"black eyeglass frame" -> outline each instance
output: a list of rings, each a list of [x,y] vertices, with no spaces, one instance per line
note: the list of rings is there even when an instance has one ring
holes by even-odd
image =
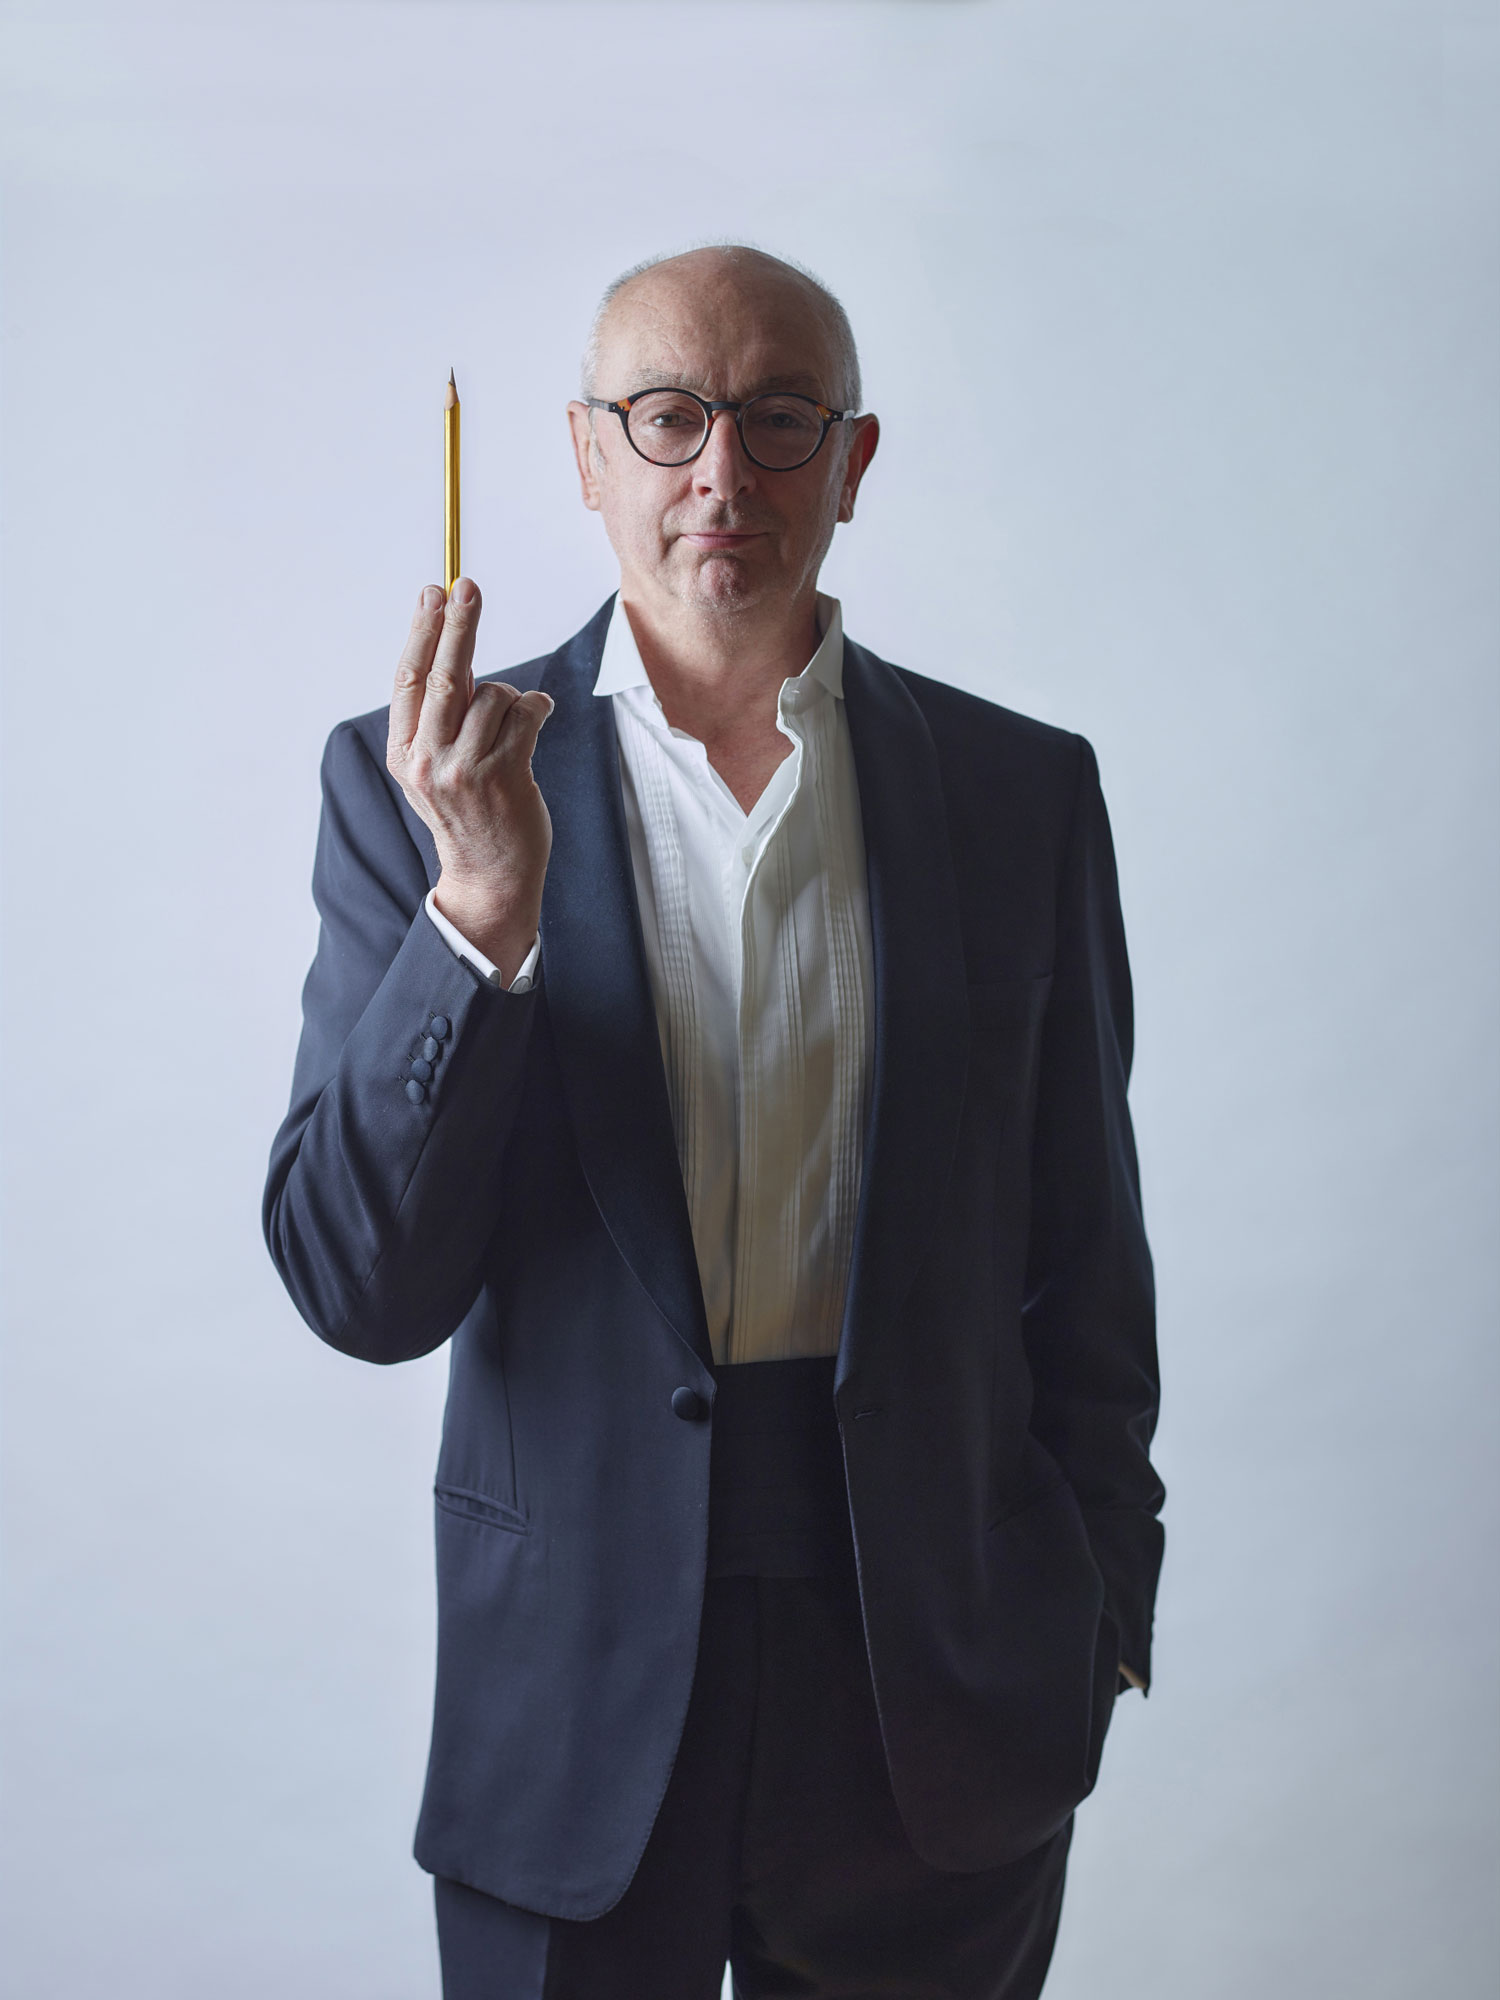
[[[732,412],[741,448],[751,463],[765,470],[797,470],[810,463],[818,454],[833,424],[857,417],[857,409],[833,409],[813,397],[797,392],[767,391],[743,401],[709,400],[676,385],[657,385],[616,401],[590,397],[584,399],[587,407],[611,412],[618,416],[628,443],[644,461],[661,469],[675,469],[693,463],[707,446],[717,412]],[[753,403],[773,397],[803,402],[818,411],[821,427],[817,441],[805,458],[785,466],[770,465],[757,458],[745,440],[742,413]],[[631,435],[628,418],[631,407],[648,396],[662,393],[682,395],[696,402],[705,414],[704,436],[696,450],[684,458],[670,461],[652,460]]]

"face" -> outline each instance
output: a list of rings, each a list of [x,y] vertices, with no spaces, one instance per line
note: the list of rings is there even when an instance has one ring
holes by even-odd
[[[636,601],[665,598],[697,615],[733,616],[807,601],[837,524],[852,518],[855,494],[879,436],[875,417],[834,424],[815,458],[795,470],[766,470],[745,457],[730,413],[717,413],[701,454],[685,467],[649,464],[633,449],[617,416],[574,402],[569,410],[585,505],[600,512],[621,566],[624,594]],[[603,328],[594,394],[611,401],[662,385],[690,389],[709,400],[742,400],[771,389],[806,393],[830,407],[842,407],[843,387],[837,349],[812,297],[782,271],[699,252],[655,268],[619,293]]]

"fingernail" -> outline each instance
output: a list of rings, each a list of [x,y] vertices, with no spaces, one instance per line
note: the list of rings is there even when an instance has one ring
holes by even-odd
[[[475,586],[471,580],[466,577],[461,577],[456,580],[451,593],[452,600],[461,605],[467,605],[472,602],[476,594]]]
[[[430,612],[441,608],[444,600],[442,591],[438,586],[430,585],[423,588],[419,604],[422,609]]]

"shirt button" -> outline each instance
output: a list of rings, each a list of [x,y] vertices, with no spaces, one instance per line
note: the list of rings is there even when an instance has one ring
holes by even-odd
[[[690,1387],[682,1386],[672,1391],[671,1406],[675,1415],[683,1421],[692,1422],[700,1420],[707,1412],[703,1399]]]

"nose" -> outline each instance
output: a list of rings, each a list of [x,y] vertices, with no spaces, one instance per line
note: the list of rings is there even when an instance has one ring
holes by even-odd
[[[731,498],[754,484],[754,469],[742,448],[732,412],[717,411],[711,414],[707,439],[693,466],[696,490],[707,496],[722,499]]]

